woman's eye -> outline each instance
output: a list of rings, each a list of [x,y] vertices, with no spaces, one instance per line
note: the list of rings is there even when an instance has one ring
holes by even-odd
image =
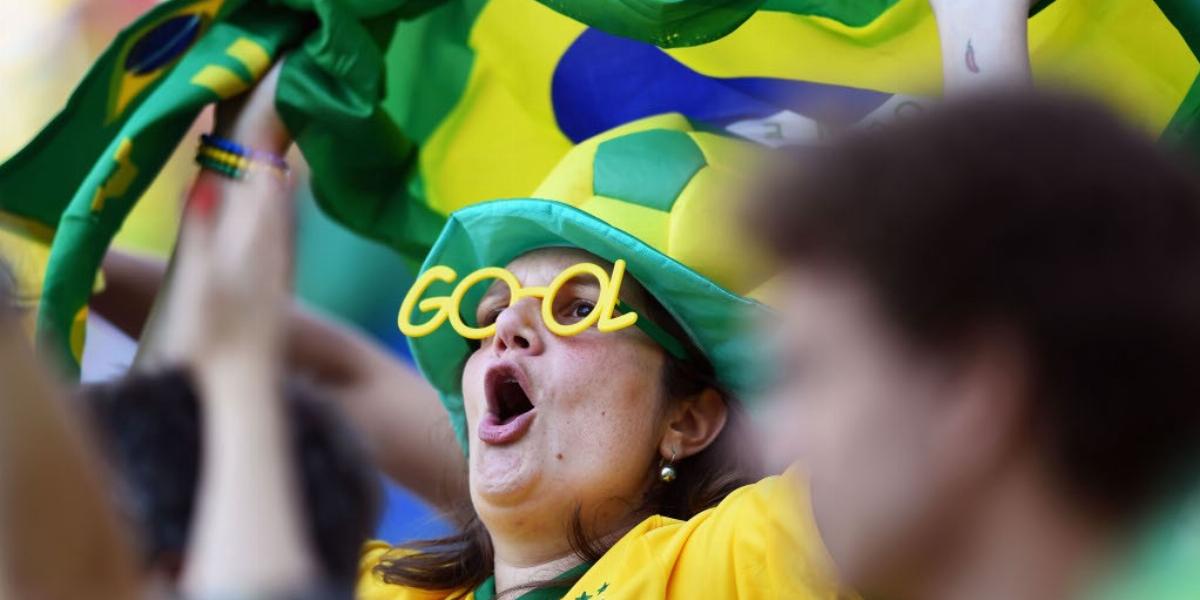
[[[595,308],[595,304],[590,300],[577,299],[567,306],[566,316],[572,320],[577,321],[587,318]]]
[[[482,312],[477,321],[479,327],[486,327],[491,325],[496,322],[500,314],[504,309],[504,307],[498,307]]]

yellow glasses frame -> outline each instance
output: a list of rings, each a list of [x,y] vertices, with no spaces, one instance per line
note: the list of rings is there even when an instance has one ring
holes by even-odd
[[[484,327],[472,327],[462,320],[460,306],[468,291],[480,282],[491,279],[503,281],[510,290],[510,306],[525,297],[541,298],[541,316],[547,328],[558,336],[574,336],[595,325],[601,332],[612,332],[634,325],[639,317],[634,311],[614,317],[619,301],[619,292],[625,270],[625,261],[619,259],[614,264],[611,276],[595,263],[579,263],[565,269],[546,287],[523,287],[512,273],[500,267],[486,267],[470,273],[458,283],[449,296],[421,298],[436,280],[451,284],[459,277],[454,269],[440,265],[429,268],[413,284],[401,305],[397,319],[401,332],[408,337],[420,337],[430,334],[448,320],[455,331],[463,338],[479,340],[494,336],[496,327],[494,323]],[[564,284],[581,275],[591,275],[599,282],[600,292],[595,308],[588,316],[576,323],[562,324],[555,319],[553,312],[555,298]],[[419,324],[412,323],[414,309],[433,314],[429,320]]]

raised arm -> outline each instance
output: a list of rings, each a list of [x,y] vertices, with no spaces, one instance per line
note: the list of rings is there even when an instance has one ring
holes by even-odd
[[[435,390],[417,371],[370,340],[347,327],[300,308],[293,308],[289,321],[287,356],[292,369],[306,371],[318,381],[327,384],[346,415],[364,435],[373,458],[388,476],[446,513],[454,513],[468,494],[466,461]]]
[[[467,495],[465,460],[433,388],[416,371],[362,335],[292,303],[288,313],[285,342],[286,370],[305,373],[327,387],[365,438],[375,460],[392,479],[448,513]],[[110,250],[103,264],[107,288],[93,299],[92,308],[128,334],[140,338],[152,354],[168,353],[157,317],[147,326],[155,299],[168,283],[167,264],[162,261]],[[218,133],[244,145],[282,154],[290,142],[273,109],[274,77],[270,76],[247,96],[218,110]],[[217,174],[201,171],[194,188],[235,186]]]
[[[364,435],[372,456],[389,477],[440,509],[450,511],[466,494],[465,462],[434,390],[415,370],[366,337],[349,328],[293,303],[287,315],[285,346],[287,371],[307,374],[327,389],[353,424]],[[107,289],[92,301],[92,308],[133,338],[139,336],[154,300],[166,277],[166,262],[111,250],[103,262]]]
[[[944,93],[946,97],[966,92],[981,86],[1009,85],[1014,86],[1030,86],[1032,82],[1028,48],[1027,25],[1030,0],[929,0],[936,18],[940,38],[943,67]]]
[[[261,176],[223,188],[214,196],[220,206],[203,208],[210,200],[193,198],[178,246],[177,281],[168,295],[164,317],[172,358],[187,363],[197,382],[204,422],[202,467],[182,584],[182,589],[195,597],[261,597],[311,588],[320,582],[312,542],[305,535],[302,501],[290,445],[281,393],[282,353],[288,292],[286,227],[278,209],[287,199],[285,188],[268,176]]]
[[[4,291],[0,288],[0,597],[64,600],[81,596],[133,600],[139,593],[135,561],[131,546],[119,526],[95,453],[55,385],[37,361],[15,316],[9,312]]]

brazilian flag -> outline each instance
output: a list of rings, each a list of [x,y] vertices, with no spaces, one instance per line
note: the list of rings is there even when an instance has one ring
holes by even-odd
[[[172,0],[159,5],[120,34],[85,77],[58,116],[29,145],[0,166],[0,252],[33,246],[18,265],[27,297],[38,302],[38,340],[72,367],[82,351],[83,318],[100,262],[114,234],[203,106],[246,90],[276,58],[287,52],[275,103],[313,171],[311,184],[322,209],[344,225],[419,262],[450,211],[484,199],[528,195],[571,148],[587,138],[650,115],[681,114],[692,126],[774,146],[812,138],[829,129],[897,118],[921,108],[914,99],[940,96],[941,72],[936,25],[925,0]],[[1198,148],[1200,9],[1190,0],[1061,0],[1039,3],[1030,21],[1030,49],[1035,79],[1092,91],[1152,134],[1178,136]]]

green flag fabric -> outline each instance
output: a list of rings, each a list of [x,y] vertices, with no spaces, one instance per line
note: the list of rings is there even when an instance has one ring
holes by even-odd
[[[0,228],[36,239],[52,238],[37,318],[39,343],[71,367],[82,351],[82,318],[99,264],[114,234],[203,106],[246,90],[284,51],[288,53],[280,78],[276,106],[312,169],[311,184],[321,209],[349,228],[419,263],[449,212],[481,200],[528,195],[569,150],[583,140],[650,115],[677,113],[697,127],[771,144],[792,134],[865,121],[912,108],[906,97],[940,94],[937,31],[925,0],[265,0],[171,0],[158,6],[122,32],[94,65],[61,112],[30,144],[0,167]],[[1065,81],[1100,95],[1155,135],[1165,132],[1200,145],[1195,124],[1200,108],[1197,7],[1187,0],[1059,0],[1038,2],[1030,24],[1031,58],[1038,80]]]
[[[405,13],[431,2],[388,0],[341,3],[330,0],[289,0],[280,3],[240,0],[177,0],[158,6],[120,34],[87,74],[63,110],[29,145],[0,167],[0,207],[9,225],[34,231],[41,225],[55,229],[37,321],[40,343],[70,367],[77,365],[82,351],[82,322],[75,316],[85,308],[98,265],[121,223],[204,106],[245,91],[261,76],[283,49],[297,47],[282,76],[289,84],[322,86],[311,98],[336,98],[340,105],[314,101],[302,109],[285,113],[293,124],[315,112],[346,117],[328,122],[343,131],[370,125],[377,132],[397,132],[362,114],[363,107],[378,105],[384,64],[369,28],[378,22],[389,28]],[[374,148],[373,160],[403,169],[413,147],[397,136],[372,135],[360,140],[387,139]],[[302,129],[303,137],[320,136],[320,130]]]
[[[401,182],[414,165],[415,147],[380,106],[384,93],[384,54],[399,20],[418,16],[443,0],[176,0],[161,4],[120,34],[94,65],[62,111],[28,146],[0,167],[0,204],[8,227],[31,232],[50,226],[54,233],[37,322],[40,342],[70,367],[77,365],[82,351],[82,321],[76,317],[85,308],[92,281],[108,245],[128,213],[204,105],[245,91],[285,49],[294,49],[281,72],[279,106],[282,117],[310,162],[322,166],[313,183],[321,208],[354,230],[375,232],[377,238],[413,256],[427,248],[444,218],[409,197]],[[706,2],[651,0],[673,21],[692,14]],[[717,18],[683,19],[683,25],[727,31],[737,24],[722,12]],[[712,39],[720,34],[703,33],[694,40]],[[354,158],[347,161],[344,149],[353,147]],[[749,13],[742,9],[736,19],[744,20]],[[610,24],[636,15],[629,12]],[[639,21],[646,26],[659,18]]]

